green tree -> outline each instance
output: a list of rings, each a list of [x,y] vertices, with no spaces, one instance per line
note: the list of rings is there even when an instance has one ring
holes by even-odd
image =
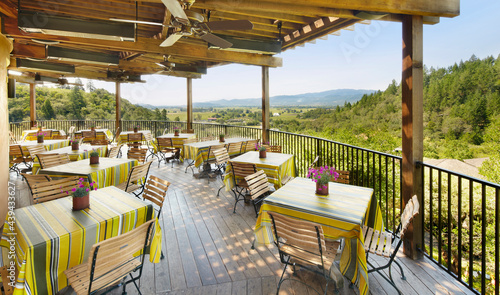
[[[47,98],[42,106],[41,110],[41,114],[44,119],[47,120],[55,119],[56,115],[55,116],[55,112],[51,104],[50,99]]]
[[[73,119],[77,119],[80,120],[84,118],[85,114],[82,109],[86,107],[86,103],[83,96],[82,90],[77,86],[74,87],[73,87],[69,95],[70,104],[71,112],[73,116],[72,120]]]
[[[180,117],[178,116],[176,117],[175,117],[174,121],[180,121]]]

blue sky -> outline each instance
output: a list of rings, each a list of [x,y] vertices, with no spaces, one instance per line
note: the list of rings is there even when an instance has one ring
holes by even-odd
[[[296,94],[345,88],[364,89],[385,89],[394,78],[399,83],[401,76],[401,24],[375,21],[370,25],[356,25],[355,31],[341,31],[341,36],[330,35],[328,40],[317,40],[315,44],[307,44],[277,55],[283,59],[283,67],[270,69],[270,95]],[[500,9],[500,0],[461,0],[461,15],[454,18],[441,18],[440,23],[433,25],[424,25],[424,64],[428,67],[446,67],[462,60],[467,60],[474,54],[481,59],[492,54],[495,58],[500,54],[500,29],[497,22]],[[208,69],[208,73],[200,79],[193,79],[193,102],[200,102],[221,99],[256,98],[261,97],[261,67],[240,65],[227,65]],[[154,105],[186,105],[186,79],[156,75],[142,77],[148,82],[143,84],[122,84],[122,97],[134,103],[146,103]],[[114,93],[116,89],[114,83],[98,81],[93,81],[94,85]]]

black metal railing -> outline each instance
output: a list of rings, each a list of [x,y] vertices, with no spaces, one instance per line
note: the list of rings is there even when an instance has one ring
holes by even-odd
[[[424,221],[424,228],[422,232],[424,244],[421,250],[433,261],[477,294],[499,294],[499,257],[500,189],[499,185],[423,163],[422,188],[424,192],[421,217]],[[350,182],[355,185],[373,188],[382,212],[386,228],[393,231],[397,227],[402,209],[401,194],[401,157],[366,149],[321,138],[285,132],[269,130],[270,144],[281,145],[284,153],[294,154],[297,176],[306,177],[307,168],[317,155],[319,158],[318,165],[334,166],[338,170],[347,170],[350,174]],[[215,136],[221,134],[258,139],[262,136],[261,128],[225,125],[210,123],[193,123],[192,127],[198,137]],[[173,131],[174,126],[186,130],[187,122],[163,121],[127,121],[122,121],[123,130],[129,130],[138,125],[142,129],[149,129],[156,136]],[[40,124],[48,128],[67,130],[72,126],[81,129],[97,126],[115,131],[115,121],[94,120],[76,121],[39,121]],[[29,129],[29,122],[10,123],[11,130],[17,138],[21,138],[22,130]]]
[[[422,188],[423,192],[423,214],[425,231],[423,229],[424,254],[465,285],[470,289],[479,294],[499,294],[499,249],[500,241],[499,237],[500,209],[500,185],[430,165],[424,163]]]

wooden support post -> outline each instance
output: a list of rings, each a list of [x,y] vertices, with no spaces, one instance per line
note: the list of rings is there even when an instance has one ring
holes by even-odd
[[[121,86],[120,88],[121,85],[119,81],[116,81],[115,87],[116,87],[115,95],[116,105],[115,113],[116,115],[116,119],[115,128],[121,127],[120,128],[120,129],[115,136],[116,140],[118,137],[120,132],[123,131],[121,117]]]
[[[405,15],[402,22],[403,42],[402,96],[402,196],[403,206],[406,205],[413,195],[417,195],[420,205],[422,202],[422,167],[416,164],[423,161],[423,20],[422,16],[417,16]],[[423,221],[420,214],[417,218],[415,218],[405,234],[404,239],[404,253],[412,259],[416,259],[422,256],[421,252],[417,251],[417,248],[422,248],[422,242]],[[422,204],[420,210],[424,210]]]
[[[265,66],[262,66],[262,142],[269,142],[269,131],[270,115],[269,88],[269,67]]]
[[[30,127],[34,127],[36,123],[36,84],[32,83],[30,83]]]
[[[193,118],[192,107],[192,78],[187,78],[187,130],[192,129]]]
[[[7,202],[14,200],[9,200],[10,194],[21,188],[16,188],[15,183],[9,182],[9,162],[9,136],[7,130],[9,130],[8,110],[7,85],[7,68],[10,62],[10,53],[13,47],[12,42],[4,35],[0,34],[0,114],[0,129],[5,131],[0,133],[0,137],[4,138],[0,142],[0,167],[4,167],[0,171],[0,191],[4,193],[0,193],[0,221],[3,226],[10,203]]]

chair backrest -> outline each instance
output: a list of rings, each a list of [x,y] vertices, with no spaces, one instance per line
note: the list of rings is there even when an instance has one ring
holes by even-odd
[[[308,170],[312,168],[316,167],[316,165],[319,159],[319,156],[316,156],[312,163],[308,166]]]
[[[272,145],[271,147],[270,145],[270,150],[268,151],[272,152],[277,153],[282,153],[282,146],[276,145]]]
[[[43,133],[45,133],[45,139],[52,139],[52,130],[44,130]]]
[[[30,185],[33,198],[33,201],[35,204],[52,200],[65,197],[71,195],[71,189],[77,187],[79,177],[74,176],[57,180],[53,180],[45,182],[35,182],[34,184]]]
[[[148,151],[147,149],[137,148],[130,148],[128,151],[127,157],[130,159],[137,159],[139,162],[144,163],[146,159],[147,151]]]
[[[143,133],[139,133],[139,132],[137,133],[128,133],[127,136],[127,141],[130,142],[139,142],[143,140]]]
[[[74,135],[76,128],[75,126],[70,126],[69,131],[68,129],[68,134],[69,138],[73,138],[74,136]]]
[[[270,189],[267,177],[264,171],[260,170],[255,173],[247,176],[246,175],[245,179],[248,185],[248,188],[250,192],[250,195],[251,199],[255,199],[265,194],[270,191]]]
[[[144,257],[146,250],[152,239],[152,231],[154,219],[153,219],[124,234],[111,238],[105,240],[95,244],[91,248],[88,260],[87,274],[90,278],[91,289],[88,293],[101,290],[110,286],[114,285],[124,277],[139,267],[142,273],[142,266],[144,262]],[[142,249],[142,253],[140,259],[134,256]]]
[[[51,179],[49,175],[40,174],[36,175],[21,173],[22,177],[23,176],[27,183],[30,190],[30,192],[33,196],[32,189],[33,185],[36,183],[43,183],[51,181]]]
[[[350,171],[340,170],[336,170],[336,171],[338,174],[336,181],[334,177],[331,178],[331,181],[334,182],[348,184],[350,184]]]
[[[158,217],[160,216],[162,207],[169,187],[171,183],[167,181],[152,175],[150,175],[145,185],[145,189],[142,195],[144,200],[148,200],[157,205],[160,209],[158,213]]]
[[[94,139],[91,141],[91,145],[108,145],[109,143],[107,139]]]
[[[96,132],[94,131],[82,131],[82,137],[84,142],[89,142],[93,141],[96,137]]]
[[[24,157],[24,152],[23,154],[22,148],[20,145],[16,144],[13,144],[9,146],[9,156],[11,157],[20,158]]]
[[[211,141],[215,140],[215,137],[213,136],[205,136],[207,137],[203,137],[198,140],[201,142],[207,141]]]
[[[406,205],[401,216],[401,224],[400,237],[404,236],[406,230],[407,230],[408,226],[413,218],[419,213],[419,203],[418,199],[416,195],[414,195],[409,201]]]
[[[227,163],[230,159],[229,155],[226,149],[225,148],[221,148],[213,151],[214,156],[215,156],[217,166],[218,165],[222,165]]]
[[[220,149],[225,149],[225,145],[224,144],[220,144],[218,145],[214,145],[209,147],[207,154],[207,159],[206,157],[205,161],[211,160],[214,160],[215,162],[215,158],[214,151]]]
[[[41,145],[34,145],[30,146],[27,146],[27,148],[29,152],[30,156],[32,159],[36,158],[36,156],[37,154],[46,152],[45,146]]]
[[[17,144],[17,142],[12,132],[10,130],[9,132],[9,144]]]
[[[260,140],[250,140],[245,143],[244,152],[253,151],[257,150],[256,149],[256,146],[259,141]]]
[[[255,164],[234,162],[230,161],[229,163],[230,163],[232,168],[233,176],[234,181],[236,181],[236,178],[244,178],[256,172],[256,168]]]
[[[185,133],[194,134],[194,129],[183,129],[182,128],[181,133]]]
[[[185,139],[183,142],[183,144],[186,144],[198,142],[198,139],[196,138],[188,138],[190,139]]]
[[[41,167],[43,169],[52,167],[64,164],[71,162],[67,153],[63,153],[61,154],[37,154],[38,159]]]
[[[227,150],[228,154],[233,155],[237,155],[242,153],[242,149],[243,149],[244,142],[238,142],[236,143],[230,143],[228,146]]]
[[[144,138],[148,143],[154,140],[154,139],[151,133],[149,132],[145,132],[144,134]]]
[[[108,158],[116,158],[118,155],[121,148],[121,145],[116,145],[118,146],[114,146],[110,148],[109,149],[108,154]]]
[[[117,127],[112,139],[111,142],[114,142],[119,134],[120,128],[121,127]]]
[[[294,256],[295,259],[299,259],[304,262],[311,263],[311,261],[307,261],[307,256],[312,259],[315,256],[319,256],[322,262],[323,253],[326,253],[326,246],[323,231],[321,225],[311,222],[289,217],[273,212],[268,212],[272,221],[275,238],[275,242],[277,245],[280,252],[283,246],[288,246],[294,249],[300,249],[305,251],[297,250],[298,253],[306,251],[314,256],[306,255],[306,257]]]
[[[67,139],[67,136],[65,135],[52,135],[52,139]]]
[[[129,175],[127,182],[127,186],[131,184],[132,183],[136,183],[141,180],[146,178],[151,164],[152,164],[152,160],[147,162],[133,167],[130,172]]]
[[[158,149],[161,150],[164,148],[173,148],[173,142],[171,138],[157,138],[157,141]]]

